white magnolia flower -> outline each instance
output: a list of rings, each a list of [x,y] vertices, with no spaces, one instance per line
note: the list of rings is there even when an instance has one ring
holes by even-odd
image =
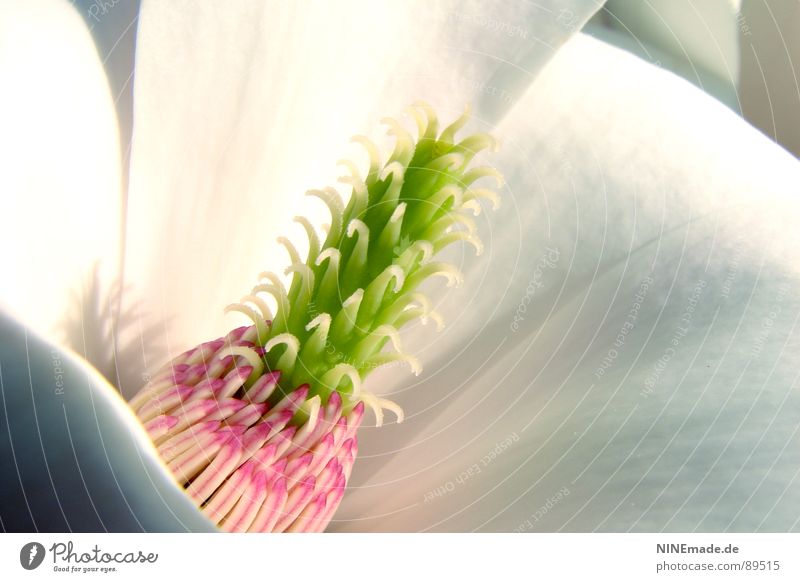
[[[95,362],[107,361],[122,393],[130,397],[163,359],[239,326],[221,309],[252,286],[253,274],[288,263],[271,243],[303,208],[297,193],[335,181],[334,164],[350,134],[371,131],[379,118],[418,99],[428,99],[444,115],[457,118],[466,100],[475,103],[473,130],[491,130],[505,145],[491,160],[506,176],[501,209],[475,218],[485,252],[478,258],[459,246],[443,253],[464,273],[460,288],[427,287],[447,327],[440,333],[418,326],[404,334],[404,345],[427,366],[417,379],[390,367],[370,376],[370,390],[403,406],[406,422],[360,428],[358,461],[330,530],[795,530],[800,511],[796,490],[798,406],[796,393],[798,292],[798,163],[716,102],[682,81],[587,36],[573,37],[533,83],[545,56],[591,13],[592,2],[428,8],[424,3],[379,9],[368,3],[295,12],[252,1],[221,11],[145,1],[139,20],[130,187],[121,198],[113,107],[86,34],[56,2],[30,2],[4,22],[2,74],[27,92],[3,93],[6,175],[3,215],[4,306],[42,334],[55,333],[70,305],[69,290],[102,259],[92,287],[101,293],[120,277],[126,284],[112,296],[115,359],[91,316],[106,310],[84,299],[78,347]],[[55,529],[203,529],[212,527],[171,480],[135,419],[99,377],[72,356],[48,347],[12,323],[5,323],[1,375],[9,437],[4,446],[5,500],[19,499],[14,522],[41,528],[44,514]],[[73,458],[51,456],[71,443]],[[31,474],[44,485],[32,491]]]

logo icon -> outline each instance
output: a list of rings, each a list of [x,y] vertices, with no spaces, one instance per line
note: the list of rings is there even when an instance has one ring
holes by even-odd
[[[20,552],[20,562],[23,568],[27,570],[33,570],[40,566],[45,557],[45,549],[43,545],[37,542],[30,542],[23,546]]]

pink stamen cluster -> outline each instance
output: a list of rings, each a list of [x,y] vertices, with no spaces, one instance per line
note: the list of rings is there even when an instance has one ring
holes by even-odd
[[[130,402],[171,472],[209,519],[228,532],[320,532],[327,526],[340,502],[357,453],[357,430],[364,415],[364,404],[360,402],[347,411],[338,392],[331,393],[325,404],[305,414],[298,412],[307,400],[309,388],[306,384],[288,393],[271,407],[267,401],[277,393],[280,371],[264,373],[247,386],[253,370],[242,357],[228,353],[231,347],[244,347],[264,351],[255,345],[256,326],[237,328],[223,338],[201,344],[174,359]]]

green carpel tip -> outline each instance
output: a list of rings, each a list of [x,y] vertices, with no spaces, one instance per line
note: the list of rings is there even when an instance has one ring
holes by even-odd
[[[432,261],[434,255],[454,242],[467,242],[480,254],[483,250],[472,215],[478,215],[485,200],[495,209],[501,201],[495,190],[472,185],[486,176],[502,186],[502,176],[493,167],[469,165],[478,152],[499,147],[496,138],[481,132],[457,141],[456,134],[469,120],[469,110],[439,133],[436,114],[428,104],[416,103],[409,111],[417,125],[417,139],[394,118],[382,119],[396,145],[384,164],[378,148],[369,138],[360,135],[353,138],[367,153],[370,167],[363,176],[356,164],[346,159],[338,163],[348,172],[338,180],[352,190],[346,205],[333,187],[309,191],[307,195],[319,198],[330,210],[332,224],[322,241],[308,218],[296,217],[307,233],[309,249],[304,261],[288,238],[277,239],[288,251],[290,264],[285,273],[293,275],[288,291],[274,273],[262,273],[262,281],[241,302],[228,307],[254,320],[260,352],[253,351],[269,370],[280,370],[284,394],[303,384],[310,384],[309,399],[319,395],[323,403],[334,390],[353,406],[360,401],[373,408],[381,421],[383,409],[391,410],[402,420],[402,410],[393,402],[372,395],[362,388],[363,380],[376,368],[400,362],[419,375],[421,367],[416,358],[403,352],[398,331],[412,320],[435,321],[439,330],[444,322],[431,308],[429,299],[416,290],[425,279],[439,275],[451,286],[461,282],[461,274],[453,264]],[[277,306],[274,315],[261,295],[271,294]]]

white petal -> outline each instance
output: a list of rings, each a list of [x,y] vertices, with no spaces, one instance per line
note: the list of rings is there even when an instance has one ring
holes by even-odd
[[[0,351],[0,466],[3,476],[0,486],[3,509],[3,529],[9,531],[63,532],[215,531],[214,525],[208,522],[172,478],[139,422],[115,390],[93,369],[70,352],[45,341],[19,323],[0,313],[0,336],[4,338]]]
[[[748,1],[743,4],[739,19],[742,48],[741,55],[741,107],[745,118],[797,156],[800,156],[800,73],[800,4],[788,2],[758,2]]]
[[[80,308],[70,292],[78,292],[89,277],[93,276],[93,264],[101,262],[98,279],[106,288],[117,271],[119,258],[120,180],[119,148],[115,113],[103,69],[83,20],[68,3],[56,0],[36,0],[22,3],[3,3],[0,7],[0,72],[3,89],[0,93],[0,157],[2,161],[2,196],[0,200],[0,270],[3,274],[1,304],[44,333],[64,334],[63,321]]]
[[[144,2],[140,18],[135,89],[135,123],[128,227],[126,278],[138,287],[155,321],[164,322],[164,343],[169,353],[225,331],[232,323],[223,320],[222,308],[249,290],[257,273],[267,268],[281,271],[289,263],[274,238],[285,233],[300,242],[302,227],[291,223],[292,216],[305,211],[325,223],[328,215],[317,200],[302,200],[304,191],[335,183],[337,159],[353,154],[360,163],[364,154],[347,140],[356,133],[379,135],[378,121],[420,99],[430,100],[447,119],[461,114],[465,103],[474,100],[478,119],[496,116],[509,107],[552,51],[600,5],[594,0],[574,0],[567,3],[550,1],[511,5],[499,2],[380,2],[295,3],[250,1],[224,6],[183,2]]]
[[[706,0],[702,2],[687,0],[650,0],[646,3],[611,0],[604,6],[606,30],[613,30],[613,40],[636,54],[680,75],[722,99],[735,109],[741,108],[736,95],[736,86],[739,77],[740,31],[746,23],[739,11],[741,2],[737,0]]]
[[[555,59],[500,129],[505,145],[498,164],[509,181],[502,209],[484,225],[485,254],[477,259],[462,259],[466,285],[440,294],[438,307],[449,325],[440,337],[423,336],[415,331],[404,340],[429,363],[418,384],[385,376],[380,378],[406,413],[405,424],[361,431],[360,458],[334,528],[352,530],[715,530],[797,530],[799,514],[797,433],[800,419],[797,385],[800,303],[800,246],[796,226],[800,218],[799,163],[717,102],[681,80],[595,40],[577,36]]]

